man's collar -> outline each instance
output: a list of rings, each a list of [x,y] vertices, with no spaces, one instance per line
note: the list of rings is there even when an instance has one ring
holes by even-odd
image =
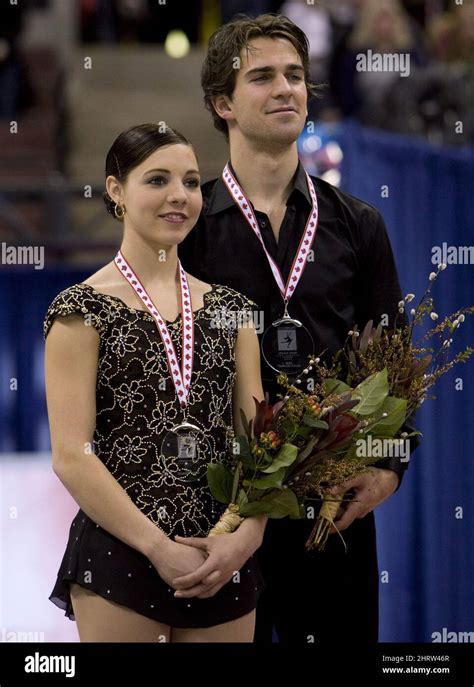
[[[221,175],[217,179],[209,198],[209,201],[205,215],[212,215],[230,208],[234,205],[234,201],[225,184]],[[289,200],[295,191],[303,195],[309,205],[312,203],[307,184],[305,171],[303,166],[299,160],[294,180],[292,190],[290,193]],[[233,175],[236,176],[234,171],[229,161],[229,166]]]
[[[292,192],[297,191],[304,196],[307,202],[311,207],[312,201],[309,191],[307,182],[306,173],[304,167],[299,160],[296,174],[294,180],[294,184]]]

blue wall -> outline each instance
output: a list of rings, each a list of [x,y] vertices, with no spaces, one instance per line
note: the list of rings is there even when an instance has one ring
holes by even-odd
[[[474,363],[474,359],[445,375],[434,392],[436,400],[426,402],[416,418],[423,435],[422,444],[415,452],[401,489],[377,510],[379,569],[388,572],[388,583],[381,583],[381,641],[432,641],[431,634],[444,628],[451,632],[474,631],[474,395],[472,386]],[[473,210],[474,150],[437,148],[418,140],[362,129],[355,125],[346,127],[341,143],[344,153],[342,187],[376,206],[385,218],[396,257],[403,293],[414,292],[418,297],[425,291],[429,271],[437,270],[431,262],[432,247],[441,245],[468,246],[473,244],[474,229]],[[437,312],[441,317],[467,305],[474,305],[474,269],[472,265],[451,265],[441,274],[432,291]],[[466,321],[456,337],[458,349],[474,343],[473,321]],[[463,377],[464,389],[456,392],[454,379]],[[381,186],[388,186],[389,198],[381,197]]]

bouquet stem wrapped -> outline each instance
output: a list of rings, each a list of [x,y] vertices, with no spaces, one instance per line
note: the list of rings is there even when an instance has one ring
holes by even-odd
[[[237,529],[244,518],[240,516],[240,510],[238,505],[234,503],[230,503],[216,525],[210,530],[208,536],[213,536],[224,533],[231,533]]]
[[[323,497],[323,502],[314,526],[308,539],[305,546],[306,550],[310,551],[314,548],[323,550],[327,541],[331,529],[342,501],[342,496],[329,495]]]

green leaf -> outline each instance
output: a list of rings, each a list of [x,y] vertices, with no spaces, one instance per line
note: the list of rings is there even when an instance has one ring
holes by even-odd
[[[255,467],[255,460],[253,455],[250,449],[249,443],[246,437],[241,435],[239,435],[234,437],[234,441],[238,447],[238,452],[234,452],[234,457],[238,460],[242,462],[243,465],[251,467]]]
[[[273,459],[272,464],[268,467],[260,471],[267,474],[276,473],[280,468],[289,466],[296,460],[298,453],[298,448],[292,444],[288,443],[283,444],[278,452]]]
[[[248,503],[248,498],[246,493],[244,489],[240,489],[237,495],[236,502],[240,509],[241,508],[246,504]]]
[[[349,358],[350,368],[353,373],[357,370],[357,360],[355,354],[353,350],[349,351]]]
[[[382,406],[376,416],[380,419],[375,424],[370,427],[370,433],[379,436],[390,437],[394,437],[406,419],[407,400],[394,397],[387,396]],[[382,417],[382,413],[387,413],[387,417]]]
[[[312,432],[312,428],[308,425],[301,425],[296,431],[294,434],[293,439],[297,437],[304,437],[304,438],[308,437],[311,433]]]
[[[389,387],[386,367],[383,370],[370,376],[358,385],[352,392],[354,398],[360,398],[359,404],[353,408],[351,412],[361,416],[366,416],[375,415],[382,405],[388,394]]]
[[[265,500],[261,499],[260,500],[247,503],[240,507],[240,515],[243,517],[250,517],[255,515],[264,514],[268,515],[272,508],[271,503]]]
[[[259,478],[252,480],[244,480],[243,483],[244,486],[250,486],[256,489],[275,489],[273,488],[282,489],[282,481],[285,475],[285,468],[281,468],[265,477]]]
[[[242,466],[243,468],[242,461],[239,461],[234,472],[233,477],[232,490],[230,499],[230,503],[235,503],[236,498],[240,479],[243,474]]]
[[[341,458],[345,461],[354,461],[358,464],[362,464],[363,462],[361,458],[357,456],[358,444],[354,442],[350,447],[344,454]],[[367,435],[363,434],[356,434],[355,437],[357,436],[356,441],[359,439],[365,439]]]
[[[266,465],[271,465],[274,459],[274,457],[266,450],[265,449],[264,454],[259,460],[259,461],[263,460],[268,464]],[[266,471],[261,468],[259,470],[263,472]]]
[[[342,394],[346,391],[351,391],[351,387],[349,386],[339,379],[330,378],[324,380],[323,384],[323,388],[326,394],[329,395],[334,393],[338,394]]]
[[[215,499],[224,504],[229,504],[231,500],[233,481],[234,476],[230,469],[221,463],[209,464],[207,470],[207,477],[210,490]]]
[[[304,504],[298,504],[298,514],[296,514],[296,509],[295,512],[290,514],[290,519],[304,519],[306,516],[306,512]]]
[[[249,442],[246,436],[240,435],[236,435],[234,438],[234,442],[238,445],[239,449],[237,454],[240,458],[241,456],[250,455],[250,447]]]
[[[413,431],[409,433],[408,433],[406,437],[405,438],[407,439],[411,437],[418,436],[423,436],[422,432],[420,431]]]
[[[296,495],[289,489],[285,489],[281,491],[274,491],[258,500],[247,504],[241,510],[242,516],[247,517],[263,513],[268,515],[270,518],[277,519],[289,516],[297,519],[300,515],[300,507]]]
[[[322,420],[318,418],[313,417],[309,414],[305,414],[303,417],[303,422],[309,426],[311,427],[323,429],[328,429],[328,424]]]
[[[319,440],[319,437],[313,436],[308,442],[306,446],[299,453],[296,463],[299,464],[312,454],[312,452]]]
[[[277,492],[271,500],[272,508],[269,514],[269,517],[275,519],[282,518],[288,516],[297,518],[300,514],[300,507],[295,493],[290,489],[285,489],[280,492]]]

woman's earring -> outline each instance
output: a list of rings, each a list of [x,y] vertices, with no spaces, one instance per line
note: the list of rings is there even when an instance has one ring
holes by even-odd
[[[117,204],[116,203],[114,210],[115,217],[120,221],[124,221],[123,220],[125,213],[125,209],[124,207]]]

